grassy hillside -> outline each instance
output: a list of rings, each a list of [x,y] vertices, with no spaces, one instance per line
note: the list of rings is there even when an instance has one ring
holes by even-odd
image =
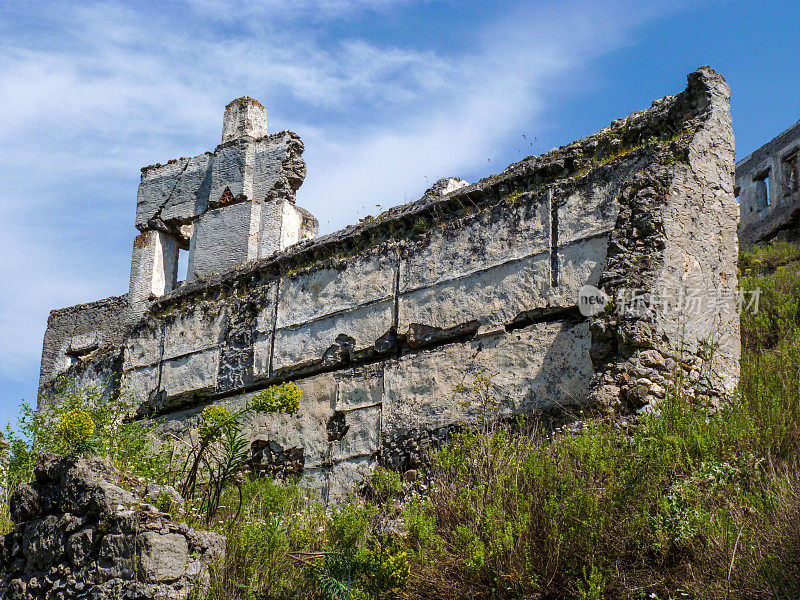
[[[482,431],[458,435],[432,457],[431,466],[412,482],[403,482],[400,474],[379,470],[369,483],[368,491],[338,509],[326,510],[312,496],[294,486],[233,476],[223,481],[218,510],[209,512],[199,493],[185,518],[195,524],[206,522],[228,536],[228,558],[214,573],[208,598],[441,598],[588,599],[747,598],[793,599],[800,596],[800,324],[800,244],[783,243],[742,255],[740,263],[741,286],[761,290],[759,313],[743,315],[742,377],[738,395],[716,413],[695,401],[687,383],[676,373],[675,390],[662,403],[660,414],[614,421],[587,415],[559,431],[545,431],[531,420],[512,426],[488,423]],[[34,449],[15,439],[12,480],[24,480],[33,453],[58,444],[53,414],[27,429],[41,443]],[[164,456],[147,455],[139,445],[132,454],[111,446],[105,451],[127,469],[178,483],[182,474],[162,467]],[[476,374],[476,400],[491,403],[491,382]],[[128,439],[118,432],[134,425],[117,424],[114,439]],[[62,411],[84,401],[73,399]],[[127,436],[140,441],[140,430]]]

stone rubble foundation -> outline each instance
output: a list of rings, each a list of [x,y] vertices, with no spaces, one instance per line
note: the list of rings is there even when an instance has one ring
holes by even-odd
[[[217,533],[193,530],[184,523],[177,522],[127,489],[132,483],[106,461],[98,458],[82,458],[45,455],[36,464],[34,482],[20,486],[11,497],[11,515],[15,524],[12,532],[0,538],[0,598],[7,600],[184,600],[192,590],[207,585],[209,563],[225,558],[225,538]]]

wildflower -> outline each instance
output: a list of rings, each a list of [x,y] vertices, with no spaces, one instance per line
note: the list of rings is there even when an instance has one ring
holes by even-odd
[[[70,446],[78,448],[85,446],[93,434],[95,429],[95,425],[90,415],[81,409],[76,408],[67,412],[61,414],[57,427],[57,431],[64,441]]]
[[[209,440],[218,437],[226,425],[232,422],[233,418],[229,411],[224,407],[212,404],[205,408],[202,413],[201,422],[198,428],[198,432],[202,440]]]

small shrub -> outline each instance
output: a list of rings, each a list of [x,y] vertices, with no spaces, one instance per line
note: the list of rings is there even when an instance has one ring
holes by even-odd
[[[393,598],[407,583],[410,573],[410,566],[407,553],[392,546],[379,546],[366,545],[359,548],[333,549],[318,554],[321,559],[316,566],[315,577],[318,586],[326,598],[333,600],[346,600],[350,598]]]
[[[109,401],[96,386],[78,387],[74,385],[64,385],[39,411],[22,401],[16,429],[7,428],[7,436],[10,446],[8,469],[8,482],[11,489],[31,479],[34,465],[39,456],[46,453],[66,454],[78,451],[89,452],[108,459],[123,471],[152,480],[160,481],[164,478],[169,457],[167,450],[158,440],[154,425],[127,419],[133,413],[135,404],[131,395],[123,391],[117,398]]]
[[[5,480],[0,486],[0,534],[11,528],[8,503],[12,492],[22,483],[32,480],[34,466],[38,458],[45,453],[66,454],[80,454],[91,453],[107,459],[122,471],[151,480],[161,481],[166,477],[169,454],[159,442],[153,425],[128,420],[134,405],[132,397],[124,391],[111,401],[96,387],[80,387],[71,384],[60,387],[39,411],[22,401],[16,428],[6,427],[9,452],[2,469]]]
[[[466,375],[454,390],[463,396],[460,402],[462,406],[469,407],[476,406],[479,410],[479,426],[483,431],[487,431],[497,423],[499,419],[500,403],[499,399],[495,397],[492,380],[498,373],[489,373],[485,370],[479,369],[469,373],[473,381],[466,383]]]
[[[328,524],[328,537],[329,543],[334,549],[345,551],[354,549],[364,541],[369,524],[375,516],[377,511],[374,507],[368,505],[364,506],[360,505],[355,502],[351,502],[338,507],[334,507],[331,512],[330,520]]]
[[[279,385],[271,386],[253,397],[250,407],[257,412],[273,413],[298,414],[302,392],[300,388],[292,382],[288,382]]]
[[[429,229],[429,225],[426,219],[422,217],[418,217],[415,221],[412,227],[413,234],[419,235],[424,234]]]
[[[479,535],[463,524],[458,524],[453,532],[454,547],[461,559],[463,568],[468,577],[479,579],[486,564],[486,547]]]
[[[413,547],[420,549],[427,548],[433,544],[435,536],[436,517],[430,500],[426,498],[415,497],[405,506],[404,513],[405,522],[409,533],[408,538],[408,543]]]
[[[367,592],[359,588],[351,588],[347,593],[347,600],[372,600],[373,596]]]
[[[354,565],[360,576],[363,589],[368,592],[375,598],[379,598],[385,593],[396,594],[406,585],[410,572],[410,567],[406,552],[393,550],[385,548],[377,549],[361,548],[354,557]]]
[[[234,422],[234,418],[226,408],[218,405],[213,404],[208,406],[203,410],[200,423],[198,427],[198,434],[203,441],[217,439],[222,436],[223,429]]]
[[[384,502],[399,495],[402,490],[402,479],[400,473],[378,466],[372,474],[368,481],[371,490],[379,502]]]
[[[77,452],[85,452],[90,448],[89,442],[95,430],[95,426],[94,422],[87,412],[79,408],[75,408],[60,415],[57,427],[57,431],[67,446]]]
[[[217,512],[225,487],[230,484],[238,487],[240,483],[239,475],[246,469],[249,444],[242,433],[240,420],[245,416],[257,412],[263,413],[280,412],[294,414],[298,412],[302,392],[293,382],[269,387],[253,398],[249,404],[232,415],[224,406],[210,405],[203,410],[198,428],[199,442],[190,436],[188,442],[189,448],[182,474],[181,495],[190,500],[197,498],[198,483],[203,483],[208,493],[199,495],[199,504],[206,513],[206,522],[210,523]],[[241,508],[241,501],[236,505]]]
[[[229,486],[224,492],[215,528],[227,537],[227,549],[225,561],[212,572],[211,586],[205,598],[217,600],[249,600],[253,598],[281,598],[298,597],[299,592],[314,587],[305,566],[292,560],[287,553],[293,550],[308,552],[322,550],[326,521],[325,513],[316,496],[292,483],[280,484],[268,477],[246,478],[238,488]],[[236,515],[235,507],[239,500],[241,492],[241,513]]]
[[[602,600],[604,597],[605,586],[606,582],[601,570],[596,565],[592,565],[588,572],[585,566],[583,568],[583,578],[577,583],[578,593],[578,597],[582,600]]]
[[[160,512],[172,514],[174,510],[176,510],[175,502],[170,494],[162,490],[157,495],[153,504]]]

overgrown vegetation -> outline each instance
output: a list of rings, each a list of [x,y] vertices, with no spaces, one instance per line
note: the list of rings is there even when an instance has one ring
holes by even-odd
[[[276,413],[297,414],[300,404],[301,390],[292,382],[269,387],[253,397],[244,407],[231,414],[226,407],[213,404],[206,407],[202,413],[196,436],[190,435],[182,441],[189,450],[182,452],[183,463],[177,474],[180,484],[181,495],[185,498],[198,499],[196,508],[205,515],[206,526],[210,524],[219,509],[222,496],[227,488],[234,487],[240,492],[234,519],[238,518],[243,500],[241,488],[241,475],[246,471],[249,452],[249,445],[242,431],[242,419],[255,413]],[[198,494],[199,482],[204,493]]]
[[[533,419],[511,425],[498,423],[491,373],[477,373],[458,387],[465,401],[481,408],[480,428],[458,434],[434,454],[426,473],[406,482],[400,473],[379,469],[365,485],[366,493],[335,509],[327,506],[297,483],[245,476],[244,449],[235,443],[239,416],[219,407],[206,409],[197,439],[181,466],[146,443],[143,426],[125,422],[97,398],[70,392],[41,414],[25,408],[20,422],[26,438],[12,436],[11,485],[29,478],[33,457],[44,450],[77,451],[89,425],[77,409],[90,416],[94,430],[86,444],[127,470],[155,480],[188,469],[205,440],[197,476],[204,486],[218,480],[214,512],[188,487],[189,521],[196,526],[208,524],[229,537],[225,564],[215,566],[205,597],[213,599],[277,598],[340,599],[372,598],[633,599],[794,599],[800,592],[800,244],[780,243],[741,255],[740,284],[747,290],[761,289],[758,314],[742,314],[742,379],[735,399],[713,413],[679,387],[660,404],[660,413],[638,417],[623,425],[618,421],[589,418],[558,433],[540,428]],[[248,410],[302,412],[300,395],[285,388],[273,388],[254,398]]]
[[[602,420],[587,420],[578,433],[550,434],[531,425],[462,433],[435,455],[430,475],[434,482],[420,527],[420,506],[410,511],[409,531],[425,531],[417,568],[413,569],[410,597],[599,598],[796,598],[800,592],[800,476],[797,459],[800,449],[800,245],[781,243],[741,256],[741,286],[748,290],[761,289],[759,312],[742,316],[743,342],[741,386],[735,399],[713,415],[679,389],[662,403],[660,414],[640,417],[632,428]],[[486,404],[486,377],[477,377],[474,386],[477,398]]]
[[[107,458],[123,471],[136,474],[149,479],[157,479],[162,475],[169,461],[166,451],[153,443],[153,426],[126,419],[134,410],[133,399],[124,393],[113,404],[107,403],[99,390],[91,387],[78,389],[72,386],[63,386],[52,400],[38,412],[23,400],[16,429],[7,428],[6,435],[9,445],[6,486],[0,486],[0,527],[4,532],[9,528],[8,501],[10,493],[20,484],[31,480],[36,459],[45,452],[64,454],[96,454]]]

